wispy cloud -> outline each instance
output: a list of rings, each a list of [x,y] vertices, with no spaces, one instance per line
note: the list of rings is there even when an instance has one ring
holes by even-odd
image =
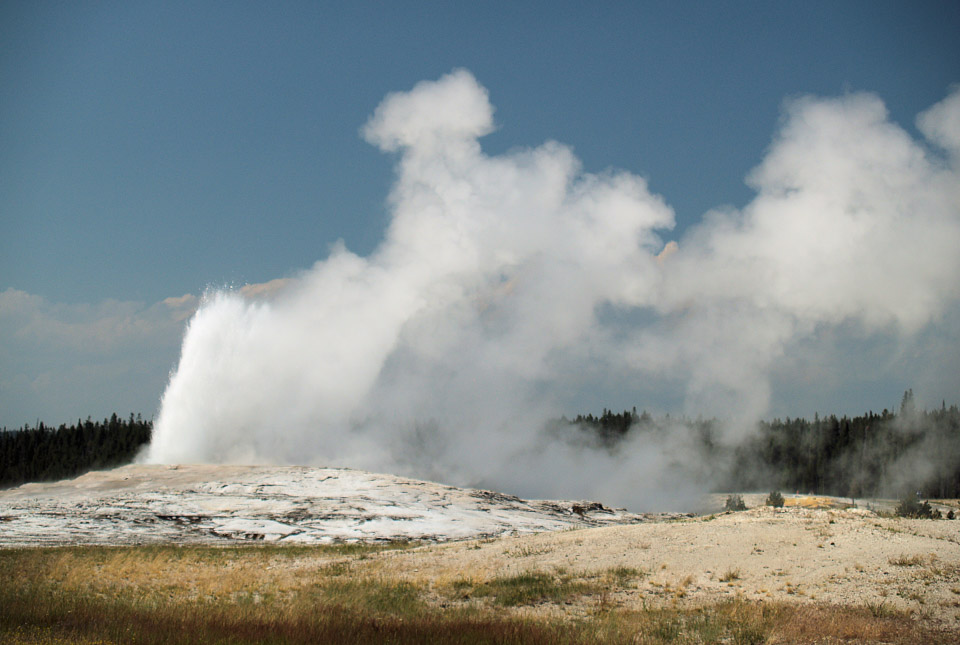
[[[146,342],[151,343],[165,331],[176,333],[180,328],[173,323],[187,319],[196,310],[199,300],[189,295],[164,300],[150,307],[138,302],[108,300],[95,304],[72,304],[52,303],[41,297],[13,289],[0,292],[0,320],[6,335],[24,346],[52,350],[66,350],[84,353],[109,354]]]
[[[52,303],[39,296],[13,289],[0,292],[0,355],[3,368],[0,377],[0,403],[5,423],[16,425],[40,419],[49,423],[67,422],[82,416],[134,411],[152,416],[156,409],[156,391],[173,365],[185,321],[196,310],[198,299],[191,296],[168,299],[150,306],[140,303],[109,300],[95,304],[72,304]],[[126,404],[131,409],[117,409]]]

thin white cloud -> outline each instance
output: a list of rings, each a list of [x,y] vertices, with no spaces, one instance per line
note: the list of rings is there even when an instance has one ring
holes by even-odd
[[[167,298],[150,306],[140,302],[108,300],[97,303],[68,304],[51,302],[40,296],[11,288],[0,293],[0,409],[4,413],[0,425],[15,427],[40,420],[54,424],[87,417],[134,411],[151,418],[156,411],[161,393],[170,371],[175,366],[186,321],[197,311],[202,299],[191,294]],[[236,291],[251,302],[271,298],[281,291],[290,280],[278,279],[261,284],[244,285]]]
[[[3,424],[13,427],[39,419],[53,424],[71,421],[79,417],[106,415],[114,411],[122,413],[136,411],[150,418],[157,409],[156,393],[174,363],[185,321],[196,309],[199,300],[192,296],[168,299],[150,306],[140,303],[109,300],[94,304],[74,304],[52,303],[39,296],[13,289],[0,292],[0,355],[3,368],[0,378],[0,407],[3,411]]]
[[[52,350],[56,349],[99,354],[112,353],[139,343],[150,342],[163,333],[176,333],[181,328],[176,323],[192,315],[199,301],[193,296],[170,298],[148,307],[142,303],[107,300],[94,304],[72,304],[52,303],[41,297],[14,289],[0,292],[0,322],[7,337],[23,345]]]

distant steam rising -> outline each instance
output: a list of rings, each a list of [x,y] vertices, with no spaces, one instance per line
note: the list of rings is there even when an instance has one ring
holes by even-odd
[[[462,70],[386,98],[362,131],[366,140],[398,156],[397,180],[389,197],[392,219],[380,248],[364,259],[340,246],[315,266],[260,299],[233,292],[210,293],[186,330],[180,363],[164,393],[149,462],[265,462],[340,465],[441,479],[456,484],[483,484],[530,496],[593,497],[638,508],[669,493],[679,497],[694,490],[696,479],[668,467],[683,458],[685,438],[679,433],[610,453],[543,439],[543,422],[563,409],[564,396],[600,374],[642,373],[685,382],[688,409],[744,421],[763,413],[769,403],[770,371],[787,346],[840,322],[909,336],[925,328],[960,296],[960,90],[919,117],[919,129],[939,150],[931,153],[888,119],[882,102],[869,94],[793,101],[766,159],[748,178],[758,196],[741,211],[711,212],[677,243],[659,237],[674,226],[674,212],[640,178],[625,172],[585,174],[570,149],[556,142],[491,158],[482,152],[477,139],[493,130],[493,110],[485,91],[468,72]]]

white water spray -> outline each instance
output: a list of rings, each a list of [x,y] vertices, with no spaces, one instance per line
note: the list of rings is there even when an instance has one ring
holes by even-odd
[[[340,247],[267,298],[248,298],[237,292],[209,293],[188,327],[179,364],[165,392],[147,460],[155,462],[262,462],[335,465],[435,478],[456,484],[483,484],[530,496],[594,497],[639,508],[668,494],[693,492],[666,464],[684,459],[684,439],[677,436],[609,452],[578,448],[542,436],[543,422],[564,408],[564,398],[598,378],[672,379],[684,383],[691,410],[745,420],[765,412],[772,366],[796,342],[816,337],[824,327],[853,323],[864,332],[910,336],[932,324],[960,295],[960,183],[958,172],[960,91],[925,113],[919,121],[924,134],[948,153],[930,152],[888,120],[881,101],[869,95],[795,101],[765,161],[749,177],[758,197],[741,211],[711,212],[677,244],[660,238],[674,226],[674,213],[639,177],[625,172],[584,173],[570,148],[554,142],[494,157],[484,154],[477,141],[495,126],[487,93],[468,72],[462,70],[386,98],[362,131],[366,140],[397,155],[397,180],[388,200],[393,215],[382,245],[367,258]]]

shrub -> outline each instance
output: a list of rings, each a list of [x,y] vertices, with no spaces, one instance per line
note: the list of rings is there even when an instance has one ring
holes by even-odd
[[[781,493],[775,490],[770,493],[766,501],[766,505],[777,508],[782,508],[784,505],[784,499]]]
[[[739,511],[748,510],[741,496],[736,494],[727,497],[725,504],[725,510],[730,511]]]
[[[937,518],[929,502],[925,501],[921,503],[919,500],[908,494],[901,499],[895,511],[897,516],[908,518],[919,518],[932,519]]]

